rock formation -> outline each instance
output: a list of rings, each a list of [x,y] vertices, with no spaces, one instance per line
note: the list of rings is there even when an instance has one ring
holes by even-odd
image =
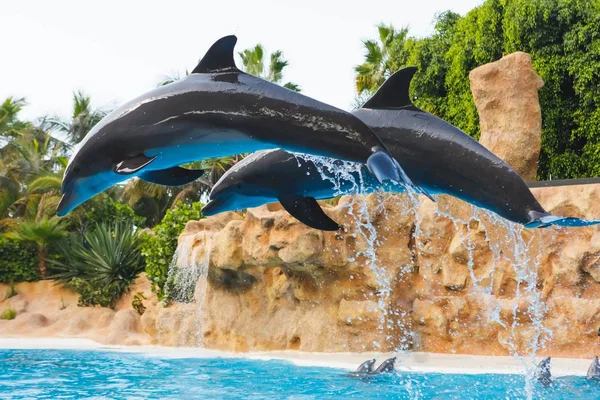
[[[152,297],[147,280],[143,276],[115,310],[76,307],[76,296],[48,282],[17,285],[18,295],[0,303],[0,312],[11,306],[18,314],[14,321],[0,321],[0,336],[63,336],[86,337],[110,344],[158,344],[188,347],[202,342],[206,347],[237,351],[295,349],[307,351],[362,351],[403,349],[495,355],[527,352],[532,344],[541,345],[540,355],[588,357],[600,351],[596,330],[600,324],[600,229],[592,228],[526,230],[450,197],[440,196],[437,206],[426,199],[413,206],[405,195],[370,195],[364,198],[342,198],[336,207],[326,207],[326,212],[343,223],[348,231],[342,234],[316,231],[297,222],[276,204],[249,210],[245,217],[232,213],[189,223],[179,241],[189,241],[196,262],[209,262],[208,284],[202,294],[196,291],[197,303],[163,306]],[[533,189],[538,199],[551,212],[589,218],[600,215],[600,184]],[[131,297],[138,291],[145,293],[147,310],[141,317],[131,309]],[[0,300],[7,289],[0,286]]]
[[[543,87],[543,82],[533,69],[530,55],[518,52],[504,57],[496,62],[484,65],[473,70],[470,74],[471,89],[480,118],[481,135],[480,142],[491,151],[505,161],[526,180],[531,181],[536,180],[538,162],[541,146],[542,121],[538,95],[538,90]]]

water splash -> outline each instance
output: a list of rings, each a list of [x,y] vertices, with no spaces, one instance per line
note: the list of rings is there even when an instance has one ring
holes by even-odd
[[[182,303],[194,303],[198,305],[193,312],[193,317],[195,324],[196,346],[200,347],[204,347],[201,325],[206,298],[208,274],[212,247],[212,242],[205,232],[200,232],[194,235],[183,236],[178,245],[170,265],[165,289],[166,297],[171,300]],[[201,241],[203,245],[199,244]]]

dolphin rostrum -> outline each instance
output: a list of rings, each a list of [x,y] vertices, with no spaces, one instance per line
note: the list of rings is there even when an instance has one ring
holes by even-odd
[[[547,357],[540,362],[537,367],[535,374],[535,376],[538,380],[543,386],[548,386],[552,384],[551,371],[550,367],[551,357]]]
[[[414,106],[409,97],[408,89],[416,68],[408,67],[393,74],[364,106],[352,113],[367,124],[385,143],[413,181],[429,193],[448,194],[495,213],[506,219],[532,228],[552,225],[569,226],[597,225],[600,221],[587,221],[575,218],[564,218],[551,215],[537,201],[522,178],[507,164],[475,140],[454,126]],[[202,213],[207,216],[222,212],[249,208],[295,196],[299,198],[323,199],[354,192],[357,182],[365,193],[382,190],[403,192],[402,186],[381,184],[363,167],[357,164],[339,179],[334,179],[337,173],[349,164],[336,160],[314,157],[308,158],[295,155],[283,150],[268,150],[254,153],[227,171],[212,189],[209,201]],[[335,224],[316,203],[300,212],[290,208],[282,201],[284,208],[297,219],[313,228]]]
[[[234,63],[234,49],[237,39],[233,34],[215,42],[189,76],[171,84],[157,88],[121,106],[101,120],[87,135],[74,153],[65,172],[62,185],[62,197],[57,208],[57,215],[63,216],[80,204],[117,183],[136,176],[147,181],[164,185],[177,186],[193,181],[201,175],[201,171],[183,169],[180,165],[208,158],[219,157],[272,148],[281,148],[296,152],[324,156],[366,164],[379,181],[388,180],[412,186],[412,182],[389,153],[384,143],[358,118],[349,113],[239,70]],[[280,200],[288,207],[299,210],[313,206],[314,200],[291,196]]]
[[[588,369],[586,377],[589,380],[595,380],[600,381],[600,362],[598,356],[595,356],[589,368]]]

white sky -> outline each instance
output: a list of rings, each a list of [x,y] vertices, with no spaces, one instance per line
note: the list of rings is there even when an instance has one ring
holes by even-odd
[[[355,94],[353,67],[363,61],[362,39],[378,37],[375,26],[378,22],[391,23],[396,27],[409,26],[412,35],[423,36],[432,32],[434,14],[450,9],[463,15],[483,0],[371,0],[367,1],[345,0],[264,0],[172,1],[104,0],[95,1],[45,0],[2,1],[0,8],[0,36],[2,40],[0,66],[0,101],[9,96],[26,97],[29,104],[21,114],[21,118],[33,118],[48,114],[70,116],[72,92],[81,89],[91,96],[95,107],[121,103],[154,88],[165,74],[193,69],[199,59],[216,39],[229,34],[238,35],[236,53],[259,42],[263,44],[268,52],[280,49],[290,64],[284,72],[284,82],[291,81],[301,85],[304,94],[344,109],[349,109]]]

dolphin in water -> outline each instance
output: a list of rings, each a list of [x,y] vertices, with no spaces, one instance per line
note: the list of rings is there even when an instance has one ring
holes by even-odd
[[[234,49],[237,39],[234,35],[224,37],[214,43],[189,76],[171,84],[157,88],[121,106],[101,120],[87,135],[74,153],[66,169],[62,184],[62,197],[57,208],[57,215],[62,216],[95,195],[124,180],[134,177],[162,185],[179,186],[197,179],[203,172],[185,169],[180,165],[204,159],[256,151],[262,149],[281,148],[296,152],[324,156],[366,164],[369,170],[381,181],[388,180],[412,186],[411,180],[389,153],[384,143],[356,116],[275,84],[240,71],[234,63]],[[289,199],[289,207],[303,207]]]
[[[350,377],[367,378],[385,373],[393,372],[396,359],[396,357],[387,359],[381,363],[379,367],[374,370],[375,359],[369,360],[366,361],[359,366],[355,372],[345,375]]]
[[[564,218],[551,215],[537,201],[522,178],[507,164],[475,140],[454,126],[414,106],[409,97],[409,84],[417,68],[409,67],[394,73],[365,104],[352,113],[365,122],[385,143],[415,183],[431,194],[448,194],[495,213],[508,220],[533,228],[553,225],[568,226],[584,226],[598,224],[600,221],[587,221],[575,218]],[[361,165],[349,165],[339,160],[298,156],[280,149],[257,152],[244,159],[227,171],[212,189],[209,200],[202,212],[208,216],[223,212],[255,207],[268,203],[279,201],[292,216],[309,226],[320,229],[337,230],[339,226],[325,214],[315,201],[309,202],[305,199],[324,199],[357,191],[355,185],[359,183],[364,194],[380,190],[401,192],[405,189],[399,185],[381,184]],[[292,197],[311,206],[300,209],[288,207],[289,201],[281,201]],[[334,177],[345,168],[348,172],[340,179]]]
[[[387,359],[379,365],[376,370],[371,373],[371,374],[376,375],[380,375],[378,374],[393,372],[396,359],[396,357],[392,357],[392,358]]]
[[[600,381],[600,362],[598,356],[595,356],[589,368],[588,369],[586,377],[589,380],[593,380]]]
[[[376,361],[375,359],[371,359],[362,363],[354,372],[347,374],[347,376],[352,377],[361,377],[365,375],[373,372],[374,365]]]
[[[535,375],[539,382],[544,386],[549,386],[552,384],[550,364],[551,360],[551,357],[547,357],[541,361],[538,365],[536,370]]]

